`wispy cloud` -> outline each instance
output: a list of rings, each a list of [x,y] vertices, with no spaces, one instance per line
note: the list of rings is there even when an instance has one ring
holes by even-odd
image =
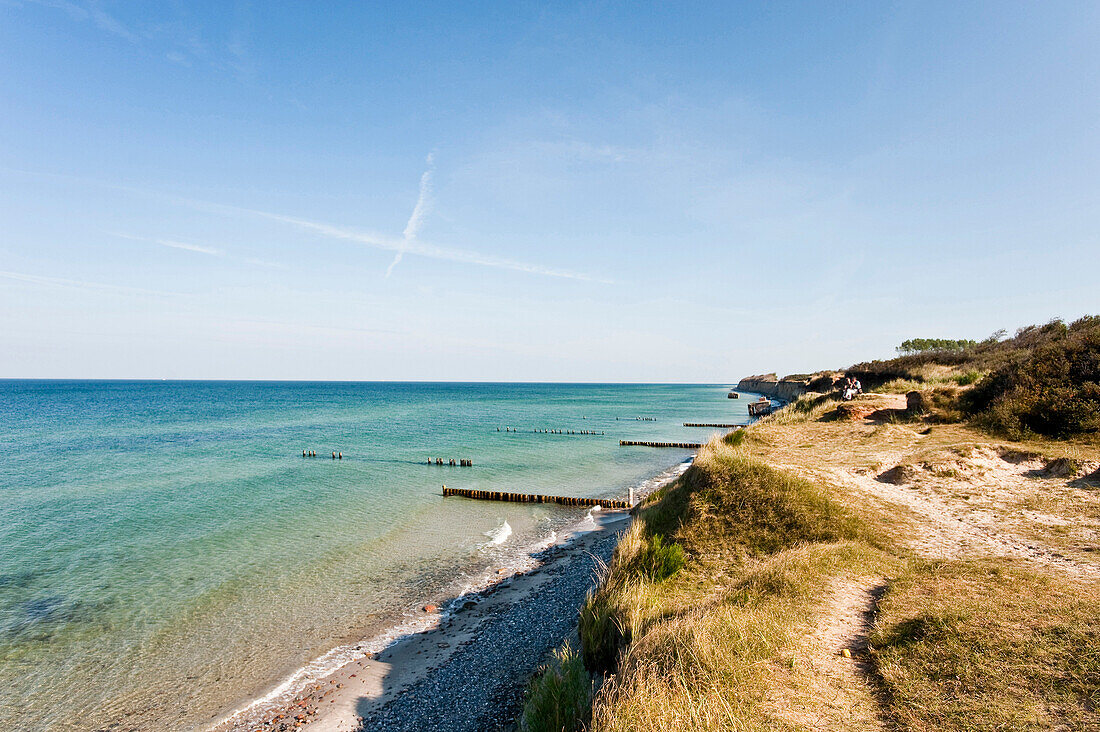
[[[35,4],[63,10],[75,21],[91,21],[94,25],[102,30],[123,38],[133,43],[137,43],[140,39],[139,35],[131,30],[104,10],[98,0],[90,0],[82,4],[65,0],[30,0]]]
[[[160,246],[220,257],[224,256],[225,252],[219,249],[207,246],[173,240],[158,238],[143,237],[119,232],[109,232],[115,236],[134,241],[138,241],[156,244]]]
[[[432,177],[434,166],[434,153],[430,153],[426,158],[427,168],[421,177],[418,198],[411,215],[403,232],[403,246],[397,252],[393,260],[387,269],[385,276],[389,278],[394,268],[402,259],[407,245],[417,237],[428,211],[430,201]]]
[[[205,39],[181,8],[166,4],[156,7],[155,11],[142,14],[141,20],[126,24],[103,8],[102,0],[25,0],[31,4],[63,11],[73,22],[90,24],[102,31],[124,39],[132,44],[160,50],[168,61],[190,68],[195,63],[204,64],[221,73],[231,73],[240,81],[248,81],[256,75],[256,63],[249,50],[250,11],[246,4],[237,2],[233,27],[229,30],[227,39]]]
[[[405,253],[432,259],[495,268],[551,277],[605,284],[614,284],[613,280],[597,276],[461,249],[437,246],[415,239],[411,241],[350,228],[277,213],[155,192],[142,188],[64,174],[44,173],[0,166],[0,170],[18,174],[92,185],[144,197],[151,197],[199,210],[225,214],[254,216],[285,224],[332,239],[350,241],[380,250]]]
[[[139,37],[116,19],[105,11],[97,0],[90,0],[86,6],[87,10],[96,26],[108,32],[112,33],[132,42],[137,42]]]
[[[182,242],[162,239],[155,239],[154,242],[158,244],[166,247],[189,251],[215,256],[223,256],[223,252],[215,248]]]
[[[169,239],[150,237],[145,237],[119,232],[106,232],[112,235],[124,239],[150,243],[170,248],[193,252],[226,259],[242,262],[250,265],[274,269],[286,270],[289,268],[285,264],[252,257],[235,257],[218,248],[209,246]]]
[[[84,290],[112,294],[164,297],[173,296],[178,293],[167,292],[109,284],[74,280],[6,271],[0,271],[0,278],[12,280],[42,286]]]
[[[243,258],[241,261],[252,265],[282,270],[289,270],[288,266],[284,264],[275,262],[253,258]]]
[[[325,223],[273,213],[218,204],[203,204],[224,210],[250,214],[283,223],[333,239],[351,241],[377,249],[408,253],[428,258],[523,272],[552,277],[611,284],[610,280],[572,271],[548,267],[466,250],[441,247],[415,240],[410,241],[373,234]]]

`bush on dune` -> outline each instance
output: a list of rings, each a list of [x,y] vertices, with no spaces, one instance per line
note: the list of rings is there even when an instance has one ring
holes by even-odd
[[[1031,347],[1016,351],[1001,365],[980,381],[965,397],[965,408],[985,427],[1015,437],[1036,434],[1061,438],[1100,432],[1100,316],[1089,316],[1066,326],[1060,323],[1047,325],[1038,335],[1029,329],[1017,337],[1032,343]]]
[[[778,470],[728,449],[716,450],[708,449],[700,453],[695,465],[684,475],[677,495],[670,495],[653,508],[654,517],[667,526],[681,524],[670,535],[682,544],[689,554],[700,554],[710,551],[726,554],[735,553],[751,556],[769,554],[804,543],[837,541],[865,538],[862,525],[838,504],[827,497],[820,487],[809,481]],[[666,501],[682,504],[665,506]]]
[[[942,409],[938,421],[956,421],[968,417],[989,431],[1015,438],[1040,435],[1059,438],[1100,434],[1100,316],[1086,316],[1068,325],[1057,318],[1044,325],[1020,328],[1012,338],[1003,339],[1001,332],[979,343],[959,341],[957,347],[923,349],[923,345],[939,343],[931,339],[914,339],[899,358],[858,363],[845,372],[860,379],[866,389],[897,392],[934,389],[948,386],[969,387],[957,407]]]

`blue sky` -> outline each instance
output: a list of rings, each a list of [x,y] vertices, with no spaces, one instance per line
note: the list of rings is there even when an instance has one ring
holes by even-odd
[[[1100,5],[1093,3],[331,3],[0,1],[0,377],[727,381],[762,371],[797,372],[892,355],[894,345],[910,337],[983,338],[995,330],[1100,311]]]

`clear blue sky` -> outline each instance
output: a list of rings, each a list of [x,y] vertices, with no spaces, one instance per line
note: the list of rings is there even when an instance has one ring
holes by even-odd
[[[1100,310],[1100,4],[1081,3],[361,3],[95,2],[91,0],[0,0],[0,377],[57,377],[725,381],[763,371],[796,372],[892,355],[894,345],[909,337],[983,338],[995,330]]]

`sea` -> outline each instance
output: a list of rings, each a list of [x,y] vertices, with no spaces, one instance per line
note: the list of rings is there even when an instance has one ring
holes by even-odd
[[[683,426],[684,422],[747,423],[746,399],[727,400],[728,385],[103,381],[0,381],[0,730],[201,730],[258,705],[273,703],[339,666],[432,621],[423,605],[446,602],[532,564],[534,554],[595,524],[592,510],[549,504],[511,504],[441,496],[442,487],[625,499],[633,488],[639,494],[684,469],[692,451],[619,446],[619,439],[703,443],[718,429]]]

